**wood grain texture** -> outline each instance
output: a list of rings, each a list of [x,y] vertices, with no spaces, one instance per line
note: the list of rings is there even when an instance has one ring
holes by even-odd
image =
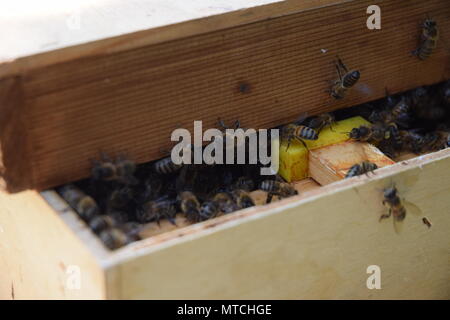
[[[97,157],[100,150],[113,154],[125,151],[140,164],[161,157],[160,149],[171,148],[170,133],[179,126],[192,130],[193,120],[203,120],[204,128],[215,127],[218,116],[227,121],[239,119],[244,127],[265,128],[289,122],[303,112],[314,114],[364,102],[384,96],[385,86],[393,93],[450,78],[450,65],[449,52],[442,44],[430,59],[421,62],[409,54],[417,45],[420,32],[419,24],[428,12],[438,21],[443,35],[450,34],[450,7],[447,0],[413,1],[362,1],[350,0],[331,3],[326,1],[310,2],[309,7],[296,10],[293,0],[283,16],[278,10],[273,19],[267,11],[254,22],[164,42],[139,46],[112,53],[103,47],[94,54],[82,54],[69,60],[28,69],[20,69],[24,88],[24,111],[27,122],[27,144],[30,149],[29,161],[32,171],[29,184],[16,185],[14,189],[27,188],[44,189],[88,176],[90,163],[88,159]],[[328,87],[328,82],[337,78],[333,62],[337,53],[349,67],[361,69],[362,79],[345,100],[337,103],[324,92]],[[380,4],[382,11],[382,30],[370,31],[366,28],[367,5]],[[240,84],[246,84],[250,90],[239,92]],[[251,10],[257,13],[259,7]]]
[[[106,295],[106,280],[100,261],[101,255],[94,256],[90,250],[82,243],[83,233],[82,228],[70,229],[64,212],[58,211],[58,204],[54,203],[52,208],[36,191],[28,191],[12,195],[0,191],[0,300],[17,299],[104,299]],[[75,268],[80,271],[80,288],[76,287],[76,282],[72,282],[71,276],[76,274]]]
[[[309,175],[311,177],[322,185],[329,184],[344,179],[349,169],[355,164],[359,164],[364,161],[368,161],[377,165],[379,168],[394,164],[395,162],[382,153],[378,148],[368,143],[353,141],[349,141],[312,150],[309,153]]]
[[[450,164],[450,149],[379,169],[376,176],[362,176],[328,185],[307,194],[287,199],[256,210],[249,209],[138,242],[118,251],[107,273],[115,273],[115,283],[107,287],[109,296],[130,299],[362,299],[450,299],[449,269],[450,245],[448,230],[450,226],[450,203],[448,198],[450,173],[447,169]],[[396,235],[391,219],[379,223],[378,218],[387,209],[382,207],[380,189],[390,186],[394,181],[401,195],[421,208],[422,212],[432,223],[431,229],[423,224],[420,217],[407,214],[402,233]],[[369,276],[366,271],[371,264],[381,267],[381,290],[369,290],[365,284]]]
[[[26,115],[23,109],[23,100],[22,83],[20,77],[8,77],[10,78],[0,79],[0,106],[1,110],[0,115],[0,188],[9,192],[20,191],[24,186],[31,185],[31,163],[27,160],[30,155],[27,143],[29,143],[27,126]]]

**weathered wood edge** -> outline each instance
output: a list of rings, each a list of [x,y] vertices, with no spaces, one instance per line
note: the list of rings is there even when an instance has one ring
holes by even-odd
[[[28,158],[28,132],[26,126],[25,112],[23,110],[24,106],[22,80],[19,76],[0,79],[0,188],[9,192],[21,191],[25,185],[32,185],[32,176],[31,167]]]

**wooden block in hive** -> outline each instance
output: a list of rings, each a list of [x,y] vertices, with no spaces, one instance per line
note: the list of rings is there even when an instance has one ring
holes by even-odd
[[[368,143],[353,141],[349,141],[309,151],[309,175],[316,181],[322,185],[326,185],[344,178],[348,170],[352,166],[363,161],[369,161],[375,163],[379,168],[396,163],[381,152],[381,151],[374,146]]]

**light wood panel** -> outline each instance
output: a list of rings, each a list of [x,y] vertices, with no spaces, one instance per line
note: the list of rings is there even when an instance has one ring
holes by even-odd
[[[85,177],[89,174],[90,158],[97,157],[100,150],[111,153],[126,152],[139,163],[162,157],[159,150],[171,147],[170,133],[179,126],[192,130],[193,120],[202,120],[205,128],[215,126],[218,116],[229,122],[239,118],[244,127],[270,127],[291,121],[304,111],[314,114],[383,97],[387,86],[392,93],[423,85],[434,83],[450,77],[449,51],[440,44],[435,54],[428,61],[420,61],[409,54],[416,47],[420,30],[418,25],[428,12],[438,21],[443,35],[450,34],[450,8],[446,0],[416,1],[311,1],[304,5],[296,1],[287,2],[284,14],[278,11],[272,16],[265,6],[251,9],[257,20],[252,23],[239,23],[232,27],[165,42],[145,44],[113,52],[102,46],[90,53],[86,52],[52,64],[54,56],[45,64],[28,69],[19,68],[19,78],[24,94],[24,106],[15,110],[22,113],[26,124],[25,128],[16,128],[15,134],[26,132],[27,139],[14,150],[30,164],[22,174],[30,179],[17,184],[4,174],[9,190],[32,188],[43,189]],[[336,103],[324,92],[328,87],[327,82],[337,78],[333,62],[337,53],[350,68],[360,69],[362,74],[360,82],[343,102]],[[366,28],[366,7],[378,3],[382,10],[382,30],[370,31]],[[4,162],[16,156],[3,152]],[[249,89],[241,93],[238,88],[245,83]],[[66,56],[66,51],[54,54]],[[7,137],[1,136],[2,145]],[[262,9],[265,15],[257,15]]]
[[[110,287],[109,295],[122,298],[231,299],[340,299],[348,298],[387,299],[450,299],[449,269],[450,245],[448,230],[450,226],[450,202],[448,198],[450,173],[447,169],[450,164],[450,149],[442,151],[379,169],[376,176],[344,180],[315,190],[306,195],[295,197],[255,210],[250,209],[167,234],[147,239],[117,252],[116,265],[107,271],[116,274],[116,284]],[[394,181],[401,196],[420,207],[423,213],[432,223],[431,229],[424,225],[420,217],[407,215],[402,233],[396,234],[391,219],[379,223],[379,216],[387,210],[381,204],[381,189],[390,186]],[[381,290],[369,290],[366,286],[369,265],[378,265],[381,269]]]
[[[27,191],[13,196],[0,191],[0,299],[104,299],[106,295],[106,284],[105,275],[103,270],[105,266],[101,265],[101,248],[94,253],[86,247],[81,239],[86,238],[86,228],[70,214],[64,211],[67,205],[57,201],[52,201],[53,209],[36,191]],[[90,247],[95,248],[95,241],[93,237]],[[70,223],[74,229],[69,228]],[[75,277],[80,276],[78,281]]]
[[[386,166],[396,163],[382,153],[378,148],[368,143],[353,141],[353,140],[312,150],[309,153],[309,176],[323,185],[329,184],[340,180],[344,178],[351,167],[364,161],[368,161],[375,164],[380,168]]]

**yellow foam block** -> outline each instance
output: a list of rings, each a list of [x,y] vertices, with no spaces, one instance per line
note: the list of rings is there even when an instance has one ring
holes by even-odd
[[[351,131],[354,128],[363,125],[370,125],[370,122],[361,117],[358,116],[340,121],[332,125],[333,132],[330,127],[324,128],[319,135],[319,139],[313,141],[304,140],[308,148],[308,150],[301,142],[294,140],[292,140],[288,150],[286,150],[287,146],[287,142],[283,141],[280,146],[280,162],[279,173],[287,182],[302,180],[308,176],[308,151],[329,145],[343,142],[349,139],[347,132]]]

